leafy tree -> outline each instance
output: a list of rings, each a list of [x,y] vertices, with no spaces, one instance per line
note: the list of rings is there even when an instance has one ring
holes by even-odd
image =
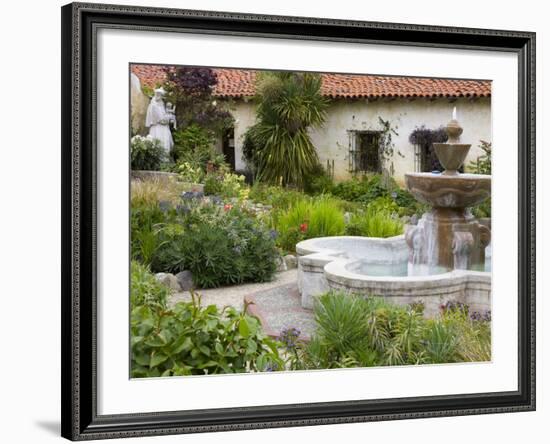
[[[306,177],[317,168],[319,162],[317,153],[308,133],[309,128],[321,126],[325,119],[325,113],[328,102],[320,93],[321,83],[321,75],[310,73],[280,72],[264,72],[259,75],[257,86],[257,123],[248,130],[245,139],[245,158],[254,165],[259,180],[284,186],[293,185],[302,188]]]
[[[167,79],[166,88],[168,92],[168,100],[176,105],[176,119],[179,127],[186,127],[195,124],[217,134],[230,126],[233,120],[228,110],[227,102],[216,101],[212,94],[217,81],[216,73],[211,68],[193,67],[176,67],[167,70]]]

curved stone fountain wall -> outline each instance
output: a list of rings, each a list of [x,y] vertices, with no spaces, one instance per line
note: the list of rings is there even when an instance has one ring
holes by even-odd
[[[386,239],[362,237],[343,236],[310,239],[297,244],[298,262],[298,284],[304,308],[313,308],[315,297],[333,289],[368,296],[381,296],[394,303],[403,305],[421,301],[425,304],[425,316],[432,317],[439,313],[440,306],[450,300],[468,304],[471,311],[483,312],[491,309],[491,273],[467,270],[440,271],[440,273],[424,276],[407,276],[407,269],[409,252],[404,236],[398,236]]]

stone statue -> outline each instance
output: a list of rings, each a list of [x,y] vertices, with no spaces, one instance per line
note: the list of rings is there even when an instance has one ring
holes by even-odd
[[[140,80],[134,73],[131,73],[131,88],[130,92],[131,102],[131,118],[132,134],[145,136],[147,134],[147,130],[145,124],[147,110],[150,100],[142,91]]]
[[[163,99],[165,92],[163,88],[154,89],[154,95],[147,110],[145,126],[149,128],[149,136],[159,140],[168,156],[173,146],[173,141],[170,129],[170,123],[175,124],[175,108],[166,109]]]

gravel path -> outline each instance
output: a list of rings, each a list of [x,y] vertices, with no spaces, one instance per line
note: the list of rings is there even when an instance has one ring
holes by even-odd
[[[309,340],[315,330],[314,311],[302,308],[301,303],[301,297],[296,282],[293,283],[284,285],[256,293],[246,297],[248,301],[254,303],[248,308],[252,313],[260,318],[264,330],[269,336],[278,337],[283,329],[296,328],[300,331],[300,339]]]
[[[264,291],[270,290],[277,287],[288,284],[296,283],[297,279],[297,269],[292,269],[284,272],[277,273],[273,281],[262,283],[254,283],[210,289],[196,290],[201,296],[201,304],[204,306],[214,304],[221,308],[230,305],[242,310],[244,297],[253,294]],[[173,293],[170,299],[170,304],[174,304],[183,301],[187,302],[191,300],[190,292],[185,292]]]

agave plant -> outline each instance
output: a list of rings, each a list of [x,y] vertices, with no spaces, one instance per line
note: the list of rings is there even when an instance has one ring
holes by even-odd
[[[257,90],[257,123],[248,130],[247,137],[255,148],[254,160],[256,164],[257,178],[262,181],[285,186],[292,185],[302,188],[305,178],[315,170],[319,163],[317,153],[308,133],[309,128],[319,126],[325,121],[325,112],[328,102],[320,93],[321,79],[319,75],[311,73],[277,72],[269,72],[259,75]]]

